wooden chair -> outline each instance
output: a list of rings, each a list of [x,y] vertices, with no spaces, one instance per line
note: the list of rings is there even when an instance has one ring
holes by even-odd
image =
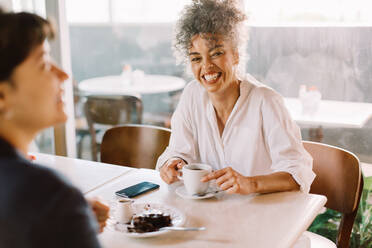
[[[103,138],[101,146],[101,161],[107,163],[129,166],[139,168],[146,168],[153,169],[155,168],[157,159],[163,152],[168,145],[171,132],[170,129],[146,125],[123,125],[125,126],[115,127],[107,130]]]
[[[341,213],[342,217],[338,232],[336,243],[337,247],[344,248],[349,247],[350,238],[353,225],[357,213],[363,186],[363,179],[359,159],[352,153],[340,148],[320,143],[304,141],[303,145],[313,158],[313,169],[316,174],[316,177],[310,189],[310,193],[325,195],[327,199],[326,207],[337,211]],[[327,239],[311,232],[305,232],[305,235],[309,237],[311,241],[311,247],[335,247],[334,243]]]
[[[86,101],[85,96],[78,88],[78,82],[74,79],[72,79],[73,87],[73,92],[75,120],[76,143],[77,145],[77,157],[82,159],[83,142],[85,138],[86,137],[90,135],[90,134],[87,122],[83,112],[83,106],[85,99]]]
[[[96,124],[107,125],[113,126],[122,124],[131,123],[142,123],[142,117],[143,107],[142,102],[139,96],[131,95],[114,96],[104,95],[90,95],[86,96],[86,100],[84,106],[84,111],[87,121],[91,138],[91,147],[92,159],[97,162],[97,153],[99,150],[99,143],[97,142],[96,129]]]

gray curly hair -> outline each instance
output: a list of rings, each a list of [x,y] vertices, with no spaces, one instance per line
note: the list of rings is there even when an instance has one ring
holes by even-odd
[[[245,71],[246,51],[246,46],[248,39],[248,33],[243,21],[247,21],[247,16],[240,10],[236,6],[236,0],[194,0],[190,5],[186,5],[182,11],[179,19],[176,24],[174,32],[175,32],[173,43],[173,50],[178,64],[182,64],[189,65],[189,50],[191,46],[191,41],[193,36],[199,34],[204,34],[221,35],[224,40],[229,40],[235,49],[238,49],[239,57],[238,74],[242,76]],[[185,67],[188,70],[190,66]]]

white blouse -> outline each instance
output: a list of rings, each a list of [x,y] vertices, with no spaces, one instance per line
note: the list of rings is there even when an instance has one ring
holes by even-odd
[[[171,157],[179,157],[190,163],[196,162],[209,164],[216,170],[230,166],[235,170],[245,176],[252,176],[270,174],[276,172],[289,172],[300,186],[303,192],[309,192],[310,186],[315,176],[312,170],[312,159],[302,145],[300,129],[290,117],[288,112],[284,105],[282,97],[272,89],[265,86],[252,77],[248,75],[246,80],[240,82],[240,95],[225,125],[222,136],[220,136],[214,108],[205,89],[195,80],[191,82],[185,87],[179,103],[171,121],[172,132],[169,145],[162,155],[157,160],[157,170]]]

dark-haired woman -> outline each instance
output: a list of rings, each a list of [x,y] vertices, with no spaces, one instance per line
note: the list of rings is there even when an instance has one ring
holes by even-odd
[[[53,31],[48,21],[36,15],[28,13],[4,13],[0,12],[0,247],[62,247],[100,247],[96,234],[99,228],[92,210],[80,192],[74,187],[54,172],[46,168],[29,162],[27,158],[27,152],[28,146],[38,132],[45,128],[62,123],[66,120],[63,103],[61,86],[69,76],[55,64],[49,54],[49,47],[47,38],[53,38]],[[93,206],[101,223],[102,228],[108,212],[97,203]]]

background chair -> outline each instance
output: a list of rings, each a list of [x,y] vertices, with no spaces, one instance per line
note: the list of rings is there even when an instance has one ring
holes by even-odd
[[[143,107],[142,102],[139,96],[131,95],[116,96],[100,95],[88,95],[86,99],[84,106],[84,111],[87,121],[91,138],[91,147],[92,159],[97,162],[97,155],[99,144],[97,141],[96,128],[96,124],[105,125],[110,125],[110,126],[128,123],[142,123],[142,117]]]
[[[353,154],[340,148],[320,143],[304,141],[303,144],[306,150],[310,153],[313,158],[313,170],[317,175],[310,189],[310,193],[325,195],[327,199],[326,207],[337,211],[342,214],[341,222],[339,228],[336,243],[338,248],[344,248],[349,247],[350,237],[354,221],[357,213],[361,195],[363,188],[363,179],[359,159]],[[309,237],[311,241],[311,247],[335,247],[334,243],[327,239],[311,232],[305,232],[305,235]]]
[[[163,105],[167,106],[167,109],[159,112],[160,111],[148,111],[144,112],[143,119],[143,123],[145,124],[159,126],[167,128],[170,128],[171,124],[171,118],[177,106],[181,96],[182,92],[182,90],[178,90],[176,91],[168,92],[167,97],[162,97],[161,101],[161,105]]]
[[[82,158],[83,145],[83,142],[90,134],[87,122],[83,112],[83,107],[85,99],[85,95],[78,89],[78,82],[74,79],[72,79],[73,85],[74,106],[75,122],[76,141],[77,147],[77,156],[78,158]]]
[[[107,163],[129,166],[139,168],[146,168],[153,169],[155,168],[157,159],[162,153],[168,145],[171,132],[170,129],[146,125],[123,125],[125,126],[115,127],[110,129],[105,132],[101,146],[101,161]]]

